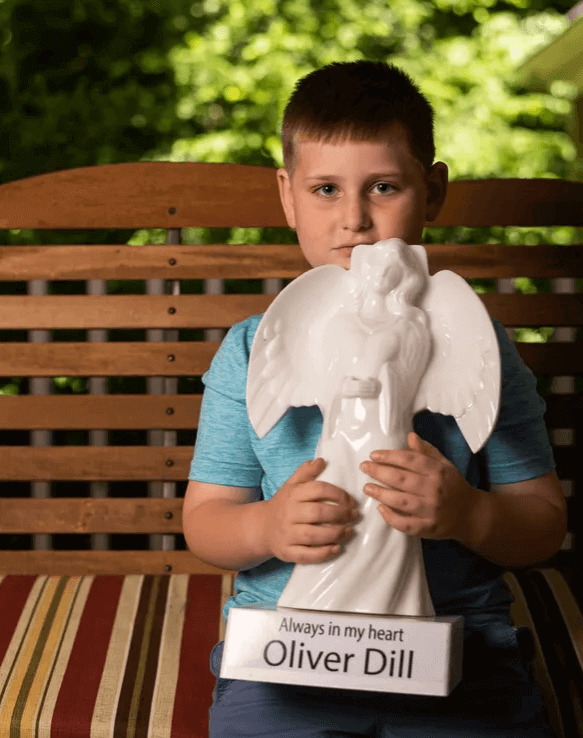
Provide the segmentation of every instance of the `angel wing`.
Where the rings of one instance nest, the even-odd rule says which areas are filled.
[[[271,304],[259,324],[251,349],[246,393],[247,407],[251,423],[259,437],[263,437],[290,407],[318,405],[324,415],[324,408],[329,407],[338,384],[334,379],[334,348],[326,338],[326,325],[335,314],[344,309],[352,297],[347,289],[346,270],[335,264],[315,268],[297,278],[281,292]]]
[[[432,340],[432,352],[427,369],[421,381],[415,402],[414,412],[426,409],[435,412],[454,416],[472,452],[476,453],[486,442],[492,431],[498,415],[501,378],[501,368],[498,341],[490,318],[480,299],[469,285],[461,277],[450,271],[444,270],[439,272],[430,279],[428,288],[420,305],[429,317]]]

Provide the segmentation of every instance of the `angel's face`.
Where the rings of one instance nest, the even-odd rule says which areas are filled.
[[[447,187],[447,166],[439,161],[426,173],[409,148],[406,130],[397,122],[388,128],[381,141],[359,141],[345,140],[330,142],[302,140],[297,144],[296,164],[292,176],[284,169],[278,170],[278,180],[282,202],[289,225],[296,230],[301,249],[310,265],[336,264],[349,269],[352,250],[356,244],[371,244],[391,238],[399,238],[410,244],[420,244],[425,223],[438,217]]]

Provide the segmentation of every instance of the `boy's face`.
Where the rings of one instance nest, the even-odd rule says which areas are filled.
[[[436,218],[445,198],[447,186],[447,166],[439,161],[426,173],[410,151],[405,129],[398,123],[393,123],[381,141],[355,141],[347,140],[331,143],[303,140],[297,144],[295,169],[291,178],[285,169],[278,169],[278,180],[282,202],[289,226],[296,229],[301,249],[310,265],[335,264],[349,269],[352,250],[356,244],[369,244],[395,237],[409,244],[420,244],[425,223]]]

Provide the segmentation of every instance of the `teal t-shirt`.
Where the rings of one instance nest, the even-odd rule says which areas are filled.
[[[189,479],[213,484],[256,488],[258,498],[270,499],[303,461],[314,457],[322,428],[322,418],[318,407],[290,408],[265,437],[260,440],[249,422],[245,399],[248,361],[251,347],[261,316],[252,316],[229,331],[204,378],[205,388],[195,449]],[[453,417],[426,412],[417,415],[414,423],[415,431],[448,458],[472,486],[487,490],[489,484],[513,483],[541,476],[555,467],[544,419],[545,403],[536,391],[536,379],[522,361],[502,326],[494,320],[501,352],[503,380],[500,412],[496,426],[488,442],[478,454],[472,454]],[[468,626],[494,614],[507,615],[511,597],[501,577],[501,569],[453,540],[422,541],[428,583],[437,615],[463,615]],[[291,573],[293,565],[274,558],[257,567],[237,574],[234,594],[225,605],[224,615],[233,606],[277,601]]]

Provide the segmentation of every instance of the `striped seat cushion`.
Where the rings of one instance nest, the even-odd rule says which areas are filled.
[[[208,713],[214,681],[208,667],[209,653],[218,639],[221,579],[213,575],[117,576],[5,576],[0,580],[0,738],[206,738],[208,734]]]

